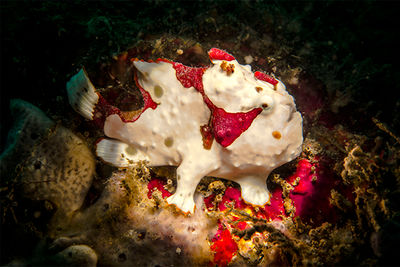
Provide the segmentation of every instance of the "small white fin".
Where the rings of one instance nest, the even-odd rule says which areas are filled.
[[[251,204],[256,205],[262,206],[269,202],[270,200],[270,194],[267,188],[266,183],[264,178],[258,177],[249,176],[249,177],[242,178],[238,181],[241,187],[241,191],[242,197],[245,201]]]
[[[148,160],[148,156],[141,151],[136,149],[128,144],[115,140],[108,139],[104,139],[97,143],[96,152],[97,156],[104,160],[104,161],[113,165],[117,167],[123,167],[134,166],[138,161],[143,160]]]
[[[94,109],[98,101],[99,97],[97,93],[95,88],[88,77],[86,72],[83,67],[81,70],[68,81],[66,86],[69,102],[75,111],[82,115],[85,119],[93,120]]]
[[[193,194],[191,193],[183,194],[185,193],[176,192],[176,193],[172,195],[166,199],[168,204],[174,204],[178,208],[185,213],[192,213],[193,215],[195,208],[195,203],[193,198]]]

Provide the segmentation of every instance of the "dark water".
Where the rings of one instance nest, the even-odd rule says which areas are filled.
[[[316,99],[323,104],[321,120],[327,128],[340,123],[349,131],[371,140],[365,143],[365,147],[372,147],[378,135],[387,147],[393,147],[395,161],[389,163],[390,157],[383,157],[382,169],[395,168],[398,163],[398,144],[393,136],[400,135],[400,75],[397,57],[399,46],[398,29],[395,24],[400,6],[397,2],[365,1],[361,2],[311,1],[298,2],[284,1],[140,1],[126,2],[102,1],[59,1],[1,1],[1,29],[0,149],[4,150],[8,131],[13,121],[8,108],[10,99],[20,98],[32,103],[61,124],[79,129],[72,121],[75,117],[66,98],[65,83],[79,67],[85,66],[93,73],[99,73],[105,63],[110,62],[112,57],[132,47],[147,47],[160,37],[170,43],[179,38],[200,44],[205,51],[212,47],[220,47],[238,55],[241,60],[248,54],[261,57],[270,55],[279,56],[278,73],[284,75],[282,69],[299,67],[304,70],[309,80],[313,80],[311,92],[297,102],[301,111],[301,103]],[[12,237],[2,234],[1,264],[5,264],[20,254],[29,254],[36,240],[28,231],[13,230],[22,236]],[[383,234],[389,244],[398,245],[399,239],[388,238],[388,233],[398,234],[398,218],[399,206],[395,199],[399,183],[381,184],[379,190],[391,204],[391,218],[378,218],[381,225],[388,225]],[[391,246],[384,245],[378,263],[390,263]],[[367,256],[362,251],[366,246],[371,253],[371,246],[363,244],[356,251],[360,258],[349,263],[354,264],[362,262]],[[272,64],[256,60],[253,67],[272,72]],[[203,64],[205,59],[201,56],[183,59],[189,64]],[[27,240],[21,251],[17,252],[3,248],[17,246]],[[399,180],[388,172],[379,178],[392,181]],[[168,57],[176,52],[166,46],[163,56]],[[306,131],[316,126],[307,119],[304,126]],[[374,123],[373,118],[381,124]]]

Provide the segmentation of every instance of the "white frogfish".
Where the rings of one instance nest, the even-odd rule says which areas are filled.
[[[266,74],[259,72],[252,73],[250,65],[240,65],[233,56],[224,51],[214,48],[208,52],[212,65],[206,68],[187,67],[179,63],[162,59],[152,62],[133,60],[128,63],[134,70],[136,84],[143,98],[144,104],[143,108],[133,116],[128,118],[117,108],[107,103],[93,85],[83,69],[67,83],[69,102],[76,111],[89,120],[103,118],[105,138],[97,143],[96,154],[104,161],[117,167],[126,167],[133,166],[139,161],[147,161],[150,166],[177,166],[177,191],[166,200],[170,204],[174,204],[185,213],[194,212],[194,193],[197,185],[204,176],[211,176],[228,179],[240,184],[243,200],[254,205],[264,205],[270,201],[270,194],[265,181],[272,170],[294,159],[300,154],[303,140],[302,131],[302,116],[296,109],[293,97],[287,93],[284,83]]]

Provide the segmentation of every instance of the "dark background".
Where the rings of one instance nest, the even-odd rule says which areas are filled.
[[[336,111],[327,111],[331,120],[339,121],[351,131],[367,135],[372,128],[377,130],[371,120],[372,116],[383,123],[395,134],[400,135],[400,105],[398,56],[400,44],[399,31],[395,22],[399,18],[400,3],[380,1],[305,1],[299,2],[283,1],[205,1],[1,1],[0,6],[1,65],[0,110],[0,151],[4,149],[7,133],[13,121],[8,109],[10,98],[20,98],[30,102],[61,123],[68,125],[72,111],[66,98],[65,83],[80,66],[98,66],[103,62],[108,62],[112,57],[143,40],[153,40],[161,36],[172,36],[185,38],[218,47],[222,39],[240,43],[251,54],[254,41],[269,39],[276,44],[269,53],[276,54],[280,43],[286,50],[281,61],[292,67],[299,66],[322,85],[317,88],[325,96],[324,100],[329,104],[338,101],[337,94],[342,95],[344,104]],[[249,41],[244,39],[246,33],[250,33]],[[254,46],[254,53],[263,49]]]

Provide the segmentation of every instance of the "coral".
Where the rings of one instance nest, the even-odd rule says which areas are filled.
[[[376,156],[375,158],[369,153],[364,152],[359,146],[356,146],[351,149],[350,148],[347,156],[343,162],[343,169],[341,173],[342,178],[345,183],[353,185],[356,188],[355,193],[355,199],[356,213],[360,227],[366,223],[372,226],[376,233],[381,230],[381,224],[379,218],[390,218],[391,214],[386,206],[387,198],[379,193],[379,187],[382,182],[378,171],[379,167]]]
[[[213,263],[217,265],[218,266],[225,266],[230,262],[237,252],[238,248],[238,246],[234,240],[232,239],[230,231],[227,229],[222,229],[221,226],[218,230],[217,234],[215,236],[212,241],[213,243],[210,248],[214,253],[214,256]]]
[[[99,256],[99,260],[106,264],[112,264],[116,262],[126,265],[145,265],[151,263],[155,265],[180,265],[184,264],[193,265],[202,265],[208,262],[211,254],[207,237],[211,234],[216,226],[216,222],[201,211],[202,205],[202,199],[200,195],[196,202],[199,210],[192,217],[186,217],[177,213],[173,207],[168,205],[161,195],[157,195],[158,190],[156,186],[152,187],[156,182],[148,182],[151,178],[149,170],[142,164],[135,168],[116,172],[110,177],[104,190],[98,201],[83,212],[77,214],[70,226],[59,233],[61,237],[67,237],[71,235],[93,248]],[[150,190],[154,192],[149,195]]]

